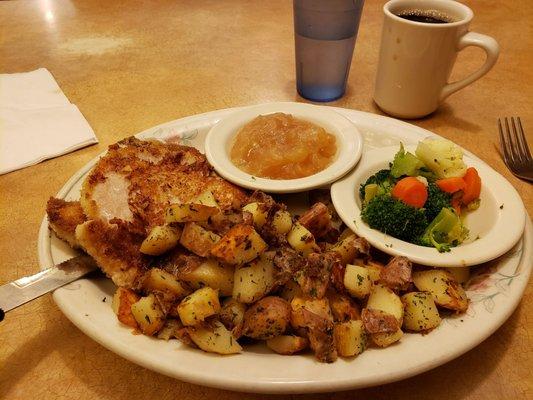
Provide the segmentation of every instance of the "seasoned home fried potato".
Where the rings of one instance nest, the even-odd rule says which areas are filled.
[[[184,224],[183,230],[179,242],[182,246],[194,253],[202,257],[207,257],[214,246],[220,239],[220,236],[212,232],[193,222],[189,222]]]
[[[173,338],[178,338],[180,334],[177,332],[185,327],[179,320],[170,318],[165,321],[165,322],[162,328],[158,331],[157,336],[158,339],[166,340],[167,341]]]
[[[206,206],[219,208],[219,206],[211,191],[210,190],[206,190],[192,200],[191,203],[196,204],[204,205]]]
[[[334,326],[334,334],[337,352],[340,356],[347,357],[355,356],[361,353],[366,349],[367,343],[367,335],[361,320],[349,320],[349,321],[337,323]]]
[[[253,223],[256,228],[261,228],[265,223],[268,216],[268,212],[264,204],[265,203],[253,202],[246,205],[242,208],[243,211],[250,212],[252,215]]]
[[[381,271],[384,267],[384,265],[380,263],[373,261],[368,261],[365,265],[368,271],[369,276],[372,283],[378,283],[380,279]]]
[[[357,303],[355,303],[349,296],[341,294],[335,291],[328,291],[327,296],[329,303],[335,322],[343,322],[351,320],[355,320],[360,319],[360,309]]]
[[[298,218],[298,223],[305,227],[317,238],[321,238],[327,235],[333,229],[331,218],[331,214],[327,206],[323,203],[319,201],[315,203],[306,211]]]
[[[286,235],[290,231],[292,227],[292,218],[289,212],[284,210],[277,210],[273,216],[272,225],[277,232],[282,235]]]
[[[242,352],[242,348],[237,341],[220,321],[215,321],[212,328],[200,326],[192,327],[188,327],[187,330],[192,341],[201,349],[207,352],[222,354],[233,354]]]
[[[197,289],[207,286],[213,289],[219,290],[220,295],[225,296],[229,296],[233,293],[234,266],[223,264],[214,259],[206,259],[204,262],[194,269],[181,271],[179,275],[180,280],[188,283],[192,288]]]
[[[334,325],[332,321],[321,317],[304,309],[301,309],[301,313],[307,320],[306,330],[309,341],[310,347],[313,351],[317,360],[321,362],[330,363],[335,361],[338,356],[335,344],[334,331]]]
[[[401,329],[398,330],[394,332],[379,333],[371,334],[371,338],[374,343],[379,347],[386,347],[398,341],[403,337],[403,333]]]
[[[211,254],[216,258],[225,263],[236,265],[241,265],[253,260],[267,248],[267,245],[253,227],[244,224],[240,224],[233,227],[225,234],[211,250]]]
[[[358,238],[355,234],[352,233],[343,239],[336,243],[333,247],[328,250],[333,251],[339,254],[342,260],[342,264],[345,265],[353,262],[358,252],[355,242]]]
[[[165,315],[158,304],[153,294],[149,294],[147,297],[143,297],[131,306],[131,311],[143,334],[151,336],[158,332],[163,327]]]
[[[420,271],[413,272],[412,278],[415,285],[420,291],[427,291],[431,293],[436,304],[439,306],[460,312],[465,312],[468,307],[468,299],[464,290],[462,287],[449,272],[441,269],[429,269]]]
[[[168,207],[166,211],[165,220],[166,223],[179,222],[177,223],[192,222],[198,222],[207,221],[212,216],[220,213],[220,209],[216,207],[201,204],[189,203],[183,203],[181,204],[173,204]]]
[[[298,352],[303,350],[308,347],[309,343],[308,339],[303,337],[292,335],[282,335],[267,340],[266,344],[270,349],[279,354],[286,355],[291,355]]]
[[[397,319],[401,325],[404,312],[403,305],[399,296],[390,289],[380,284],[377,284],[372,287],[367,303],[366,308],[376,310],[380,310],[392,315],[397,318]]]
[[[459,284],[463,284],[467,282],[470,278],[470,267],[466,266],[462,267],[455,267],[443,268],[447,271],[452,275]]]
[[[403,328],[412,331],[427,331],[436,327],[440,324],[441,320],[440,316],[432,296],[430,292],[410,292],[402,296],[401,299],[404,306],[404,311]]]
[[[242,335],[242,331],[244,320],[244,316],[246,309],[246,305],[243,303],[241,303],[232,298],[228,298],[224,300],[219,316],[220,321],[229,329],[234,337],[238,339]]]
[[[294,297],[298,296],[302,296],[302,291],[300,285],[292,279],[291,279],[284,285],[283,285],[281,290],[279,294],[279,296],[290,303],[293,299]]]
[[[154,227],[142,243],[140,249],[141,253],[149,255],[157,256],[162,254],[175,247],[178,243],[181,234],[181,230],[179,227],[175,227],[168,225]]]
[[[348,292],[353,296],[357,298],[362,299],[369,295],[372,287],[372,282],[367,268],[360,266],[355,265],[347,264],[345,269],[344,278],[344,285]]]
[[[287,236],[287,240],[289,244],[292,248],[306,256],[310,253],[320,251],[320,249],[316,243],[314,237],[310,231],[301,224],[297,222],[292,227]]]
[[[120,322],[133,328],[138,328],[138,325],[132,313],[131,308],[133,304],[137,302],[141,298],[136,293],[129,289],[119,287],[116,291],[113,298],[112,304],[112,308],[117,317]]]
[[[366,332],[370,334],[381,333],[392,333],[396,331],[401,328],[401,324],[395,316],[385,311],[376,309],[364,308],[361,313],[361,319],[363,322]]]
[[[291,326],[295,329],[308,327],[309,321],[303,310],[306,310],[324,319],[333,322],[333,317],[328,299],[326,298],[319,299],[302,296],[294,297],[290,304],[291,306]]]
[[[281,298],[276,296],[269,296],[263,298],[252,305],[247,309],[244,316],[243,335],[256,339],[260,339],[265,340],[270,339],[285,333],[290,321],[291,307],[289,303]]]
[[[346,227],[340,234],[338,239],[338,243],[343,242],[341,241],[348,237],[354,235],[354,233],[351,229]]]
[[[177,310],[181,321],[184,325],[193,326],[203,322],[206,318],[219,313],[221,308],[218,296],[218,291],[209,287],[205,287],[197,290],[183,299],[177,307]]]
[[[275,268],[272,261],[272,253],[263,253],[260,257],[245,265],[236,267],[233,280],[234,282],[232,297],[237,301],[248,304],[256,301],[267,294],[273,287],[275,283]]]
[[[187,286],[182,284],[175,276],[159,268],[151,268],[146,274],[142,283],[142,287],[145,292],[149,293],[153,291],[160,291],[169,293],[178,298],[184,298],[191,290]]]

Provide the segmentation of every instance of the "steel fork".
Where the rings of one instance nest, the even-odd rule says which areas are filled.
[[[502,155],[505,163],[512,173],[519,178],[533,182],[533,159],[531,155],[527,141],[525,136],[520,117],[513,117],[509,118],[505,117],[502,124],[502,119],[498,119],[500,146]]]

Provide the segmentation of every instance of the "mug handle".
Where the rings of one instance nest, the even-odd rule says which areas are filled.
[[[495,39],[489,36],[473,32],[468,32],[460,38],[458,42],[457,49],[459,51],[469,46],[474,46],[482,48],[486,54],[486,61],[480,69],[461,80],[448,84],[442,89],[439,100],[442,101],[447,97],[457,91],[467,86],[483,76],[493,67],[497,60],[499,53],[499,46]]]

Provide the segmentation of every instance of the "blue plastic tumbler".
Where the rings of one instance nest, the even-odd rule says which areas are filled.
[[[344,95],[364,0],[293,0],[297,91],[303,97],[312,101],[325,102],[337,99]]]

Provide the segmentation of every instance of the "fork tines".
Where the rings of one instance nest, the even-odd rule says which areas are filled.
[[[513,174],[526,179],[531,180],[531,175],[533,171],[533,161],[522,125],[520,117],[513,117],[509,118],[505,117],[502,123],[502,119],[498,119],[500,141],[501,151],[505,162]]]

